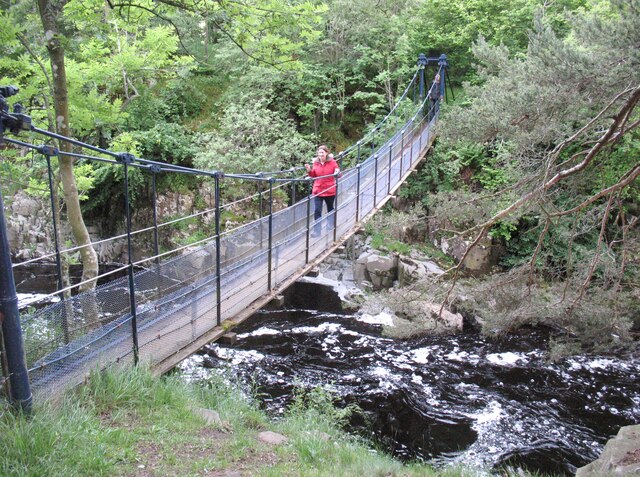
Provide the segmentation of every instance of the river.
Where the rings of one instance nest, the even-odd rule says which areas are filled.
[[[328,386],[338,396],[341,404],[357,403],[368,416],[369,425],[364,425],[363,419],[354,419],[350,430],[373,438],[400,459],[417,459],[440,465],[460,463],[480,469],[495,470],[508,466],[557,475],[573,475],[577,468],[597,458],[607,440],[623,426],[640,422],[640,357],[632,356],[622,359],[611,356],[576,356],[551,364],[546,359],[550,334],[547,330],[531,329],[496,339],[489,339],[475,332],[401,340],[385,338],[380,333],[389,316],[349,315],[298,309],[260,312],[236,329],[238,340],[233,346],[210,344],[205,355],[194,355],[181,366],[192,377],[231,368],[245,383],[256,382],[263,406],[273,415],[280,415],[288,403],[296,386]]]

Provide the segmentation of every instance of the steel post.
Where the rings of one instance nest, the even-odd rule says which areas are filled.
[[[387,195],[391,194],[390,193],[391,187],[391,178],[392,162],[393,142],[391,142],[389,146],[389,154],[388,175],[388,186]]]
[[[56,199],[57,195],[54,190],[53,177],[53,173],[51,163],[51,154],[45,154],[47,164],[50,195],[50,202],[52,214],[53,229],[56,258],[57,286],[59,290],[63,289],[64,285],[62,273],[62,262],[59,245],[59,236],[57,224],[58,224]],[[64,341],[67,345],[70,341],[67,311],[65,306],[63,309],[62,325]],[[59,298],[64,301],[64,294],[60,292]]]
[[[215,216],[216,252],[215,256],[216,264],[216,307],[217,325],[221,325],[221,259],[220,246],[221,246],[220,233],[220,174],[216,173],[214,177],[215,189],[214,195],[215,199]]]
[[[269,178],[269,206],[268,229],[268,290],[271,291],[272,289],[272,258],[273,236],[273,178]]]
[[[311,195],[307,195],[307,204],[306,211],[307,209],[306,218],[306,242],[305,259],[305,263],[308,264],[309,262],[310,237],[310,225],[311,219],[310,221],[311,209]]]
[[[153,224],[154,228],[153,232],[154,242],[154,249],[155,261],[158,266],[159,264],[159,236],[158,231],[157,208],[157,199],[156,178],[156,174],[161,170],[159,166],[155,165],[151,165],[152,177],[152,196],[153,218]]]
[[[338,195],[339,190],[338,187],[338,175],[340,174],[335,174],[335,185],[336,193],[335,197],[334,210],[333,212],[334,216],[333,221],[334,225],[333,236],[334,243],[337,239],[337,234],[338,212],[338,204],[339,206]]]
[[[405,145],[404,141],[405,135],[405,131],[404,128],[401,132],[401,138],[400,159],[400,164],[399,179],[402,177],[403,169],[404,147]]]
[[[425,76],[424,74],[427,63],[428,62],[426,56],[422,53],[420,53],[418,58],[419,74],[419,98],[421,102],[424,98],[425,88]]]
[[[372,150],[371,154],[374,155],[375,153],[375,137],[376,129],[374,128],[372,132]]]
[[[291,187],[292,205],[295,205],[296,203],[296,187],[297,183],[294,181],[291,182]]]
[[[8,378],[11,404],[17,409],[30,414],[32,405],[32,397],[26,363],[21,326],[19,317],[18,302],[11,262],[9,242],[4,213],[4,205],[0,191],[0,320],[2,324],[2,337],[4,349],[3,355],[8,373]]]
[[[128,166],[129,162],[123,162],[124,172],[124,186],[125,204],[126,220],[127,240],[128,262],[128,277],[130,300],[130,306],[132,330],[132,334],[134,361],[136,365],[139,363],[139,347],[138,338],[137,315],[133,261],[132,257],[131,222],[131,217],[129,195],[129,185]],[[128,161],[133,161],[133,156],[126,156]]]
[[[356,222],[359,222],[360,218],[359,219],[360,211],[360,205],[361,171],[361,165],[359,164],[356,166],[357,170],[357,179],[356,200]]]
[[[375,208],[377,204],[377,190],[378,170],[378,154],[375,154],[374,157],[374,195],[373,193],[374,198],[373,207]]]
[[[415,122],[412,122],[411,129],[410,148],[410,164],[409,169],[413,164],[413,152],[415,133]]]

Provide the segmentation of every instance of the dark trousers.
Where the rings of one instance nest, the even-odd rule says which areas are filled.
[[[428,121],[431,121],[436,115],[439,109],[439,103],[438,99],[430,98],[430,107],[428,115]]]
[[[321,230],[321,224],[317,221],[322,217],[323,204],[326,204],[327,208],[327,213],[330,214],[329,219],[329,227],[333,229],[334,225],[335,216],[333,213],[335,200],[335,196],[327,196],[323,197],[317,196],[314,199],[314,219],[317,223],[314,228],[314,234],[319,234]]]

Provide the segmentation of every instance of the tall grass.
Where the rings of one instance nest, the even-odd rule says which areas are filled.
[[[13,476],[68,476],[109,475],[115,467],[116,463],[127,458],[131,451],[132,437],[121,429],[104,429],[95,413],[71,399],[66,399],[62,405],[55,408],[48,404],[35,406],[31,417],[4,412],[0,420],[0,440],[2,452],[0,459],[0,475],[8,477]]]

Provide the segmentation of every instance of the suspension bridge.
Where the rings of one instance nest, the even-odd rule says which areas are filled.
[[[10,114],[7,107],[2,108],[2,132],[18,136],[22,128],[52,140],[70,142],[79,153],[65,153],[49,145],[37,145],[4,136],[4,141],[17,147],[34,149],[46,159],[53,193],[51,158],[66,154],[83,161],[102,161],[123,168],[126,227],[125,234],[100,241],[127,240],[128,263],[97,278],[122,275],[90,290],[78,293],[79,284],[62,288],[61,256],[79,251],[79,246],[61,251],[57,239],[52,253],[19,263],[10,262],[2,202],[0,194],[0,255],[3,271],[0,280],[0,309],[3,319],[5,378],[12,400],[28,405],[32,398],[54,395],[85,380],[91,371],[121,364],[147,363],[158,373],[162,374],[257,311],[329,255],[392,197],[425,155],[433,140],[433,128],[438,118],[439,103],[445,92],[446,55],[434,59],[420,55],[416,72],[396,104],[368,134],[337,157],[342,170],[336,177],[335,210],[314,222],[311,195],[297,198],[293,192],[290,206],[275,211],[274,191],[287,187],[294,192],[297,185],[308,183],[313,179],[299,175],[302,168],[251,174],[228,174],[218,171],[204,171],[137,158],[130,154],[111,152],[34,127],[19,109]],[[215,234],[190,245],[160,253],[157,232],[176,221],[157,222],[155,181],[157,174],[192,174],[212,181],[216,207],[193,215],[213,217]],[[50,296],[60,298],[55,304],[19,316],[12,270],[38,260],[57,261],[58,289]],[[233,204],[221,204],[221,181],[256,181],[260,192],[245,199],[264,202],[267,208],[257,220],[221,232],[220,215]],[[153,226],[132,231],[129,175],[134,167],[150,175],[153,186]],[[136,261],[132,255],[132,240],[146,235],[153,246],[153,255]],[[435,64],[436,82],[426,78],[426,66]],[[51,201],[54,228],[56,223],[56,205]],[[83,151],[100,153],[94,157]]]

